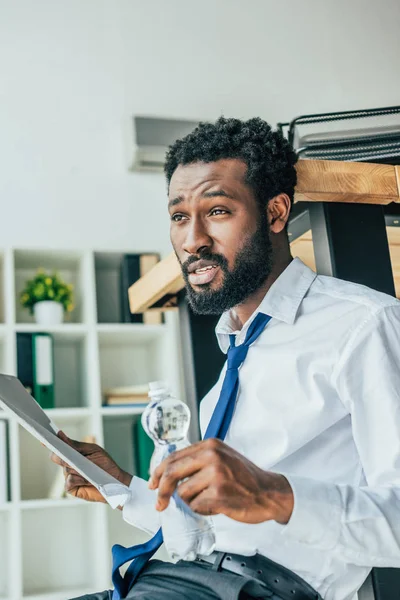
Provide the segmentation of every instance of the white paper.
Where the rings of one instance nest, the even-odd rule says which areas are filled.
[[[24,428],[86,479],[100,492],[112,508],[123,506],[130,494],[129,488],[123,484],[57,437],[58,430],[51,420],[34,399],[26,390],[22,384],[16,377],[0,374],[0,407],[13,415]]]

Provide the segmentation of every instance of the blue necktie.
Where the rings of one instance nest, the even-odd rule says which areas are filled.
[[[230,335],[230,345],[227,355],[227,368],[220,395],[203,439],[218,438],[223,440],[227,433],[234,412],[239,382],[239,369],[246,357],[250,346],[261,334],[271,317],[259,312],[248,328],[245,340],[241,345],[235,347],[235,335]],[[147,563],[162,544],[163,540],[162,529],[160,528],[151,540],[145,543],[128,548],[115,544],[112,549],[113,560],[112,579],[114,585],[113,600],[118,600],[125,598],[140,573]],[[132,561],[123,578],[118,570],[128,561]]]

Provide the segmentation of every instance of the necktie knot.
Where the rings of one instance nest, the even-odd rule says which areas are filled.
[[[238,369],[244,361],[247,355],[249,347],[246,343],[236,346],[232,346],[228,349],[227,358],[227,369],[229,370],[234,369]]]

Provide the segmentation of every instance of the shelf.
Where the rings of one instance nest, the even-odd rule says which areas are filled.
[[[90,410],[87,408],[55,408],[44,410],[48,415],[54,422],[58,420],[74,420],[88,418],[90,415]]]
[[[7,364],[6,357],[6,352],[5,341],[2,336],[1,333],[1,329],[0,331],[0,372],[3,373],[6,371],[6,362]]]
[[[101,407],[101,415],[105,417],[118,416],[126,416],[141,415],[146,407],[126,407],[122,406],[120,407],[112,406],[110,407]]]
[[[19,301],[20,294],[27,280],[33,278],[38,268],[42,268],[51,273],[56,270],[62,279],[68,284],[74,285],[74,300],[75,308],[72,312],[67,314],[66,318],[72,322],[79,323],[83,322],[85,289],[86,283],[84,273],[84,256],[82,252],[77,251],[45,249],[18,249],[14,251],[15,277],[15,299],[16,321],[19,323],[33,323],[34,319],[30,314],[28,310],[22,307]]]
[[[146,385],[151,381],[155,381],[163,378],[160,373],[157,343],[154,339],[150,342],[149,338],[140,340],[135,335],[127,336],[115,334],[109,335],[102,332],[99,336],[99,348],[100,370],[102,402],[105,390],[119,386],[142,385]]]
[[[54,369],[54,403],[56,409],[72,408],[76,409],[87,407],[90,403],[89,385],[90,387],[89,375],[90,371],[89,367],[90,355],[86,333],[85,329],[80,326],[70,326],[66,325],[54,330],[51,334],[53,339]],[[15,335],[18,343],[18,335],[25,333],[29,333],[40,330],[35,327],[27,331],[26,326],[18,327]]]
[[[88,589],[93,592],[96,588],[96,557],[93,551],[98,543],[96,528],[97,510],[89,510],[80,506],[76,506],[64,510],[63,514],[59,508],[50,508],[46,510],[36,509],[22,512],[23,596],[46,596],[53,599],[58,594],[64,594],[62,598],[71,597],[64,595],[71,590],[71,581],[77,589]],[[55,544],[56,539],[62,542]]]
[[[23,600],[64,600],[67,598],[77,598],[84,595],[93,593],[94,589],[93,588],[67,588],[61,591],[41,594],[32,594],[23,596]],[[1,598],[0,596],[0,600],[4,600]]]
[[[64,323],[59,325],[43,327],[35,323],[19,323],[13,326],[16,332],[36,333],[41,332],[50,333],[60,340],[64,339],[69,340],[80,340],[88,333],[88,327],[82,324],[68,323]]]
[[[119,273],[122,256],[136,250],[128,249],[94,251],[90,249],[66,250],[18,248],[0,249],[0,371],[17,375],[17,334],[50,333],[53,339],[54,361],[55,408],[45,411],[56,425],[73,439],[84,441],[87,435],[95,436],[122,468],[146,478],[148,463],[155,445],[147,438],[143,439],[139,421],[145,406],[102,406],[104,390],[113,386],[146,385],[153,380],[175,379],[176,324],[171,313],[164,314],[162,323],[123,323],[121,317],[121,291]],[[107,504],[86,502],[66,495],[63,470],[49,459],[51,452],[32,436],[12,417],[0,412],[0,418],[7,422],[8,430],[7,451],[12,467],[12,501],[0,504],[0,600],[51,600],[66,600],[111,587],[111,543],[133,544],[145,541],[149,536],[123,521],[121,511],[112,511]],[[28,311],[19,305],[19,294],[26,281],[33,277],[38,266],[51,272],[57,270],[67,283],[74,283],[76,295],[76,309],[59,325],[49,327],[38,325]],[[161,556],[168,560],[165,551],[161,550]],[[20,360],[24,362],[25,356],[20,353]]]
[[[98,324],[97,329],[100,341],[106,343],[124,343],[145,344],[153,342],[159,339],[164,335],[166,328],[163,324],[158,325],[136,324],[126,324],[120,323],[118,324]]]
[[[69,497],[57,500],[48,499],[36,500],[26,500],[20,502],[20,506],[22,510],[51,509],[62,509],[67,508],[65,509],[73,508],[77,506],[86,506],[91,507],[90,503],[69,496]]]
[[[60,500],[64,489],[63,469],[50,460],[50,451],[37,440],[21,427],[19,427],[20,469],[21,501],[41,500],[46,502],[53,499]],[[93,434],[90,417],[73,416],[68,414],[61,419],[57,418],[53,419],[56,425],[61,428],[72,439],[82,440],[87,434]]]
[[[0,598],[11,596],[11,585],[10,574],[11,568],[9,556],[10,552],[9,550],[11,542],[11,529],[9,515],[5,512],[0,512]]]
[[[124,470],[131,474],[136,473],[136,467],[134,441],[134,424],[138,421],[139,416],[132,416],[128,417],[125,415],[103,417],[104,447],[118,465]]]
[[[7,504],[11,499],[11,491],[12,485],[11,481],[10,458],[10,453],[9,449],[10,445],[10,421],[3,418],[3,411],[0,411],[0,507]]]
[[[94,256],[95,266],[97,318],[99,323],[119,323],[121,320],[121,300],[120,277],[120,267],[123,253],[119,252],[95,252]]]

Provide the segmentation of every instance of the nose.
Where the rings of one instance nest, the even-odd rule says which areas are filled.
[[[193,219],[187,229],[186,237],[182,246],[183,250],[187,253],[191,255],[195,255],[199,254],[201,250],[206,249],[210,249],[212,245],[212,239],[208,233],[204,225],[200,219]]]

